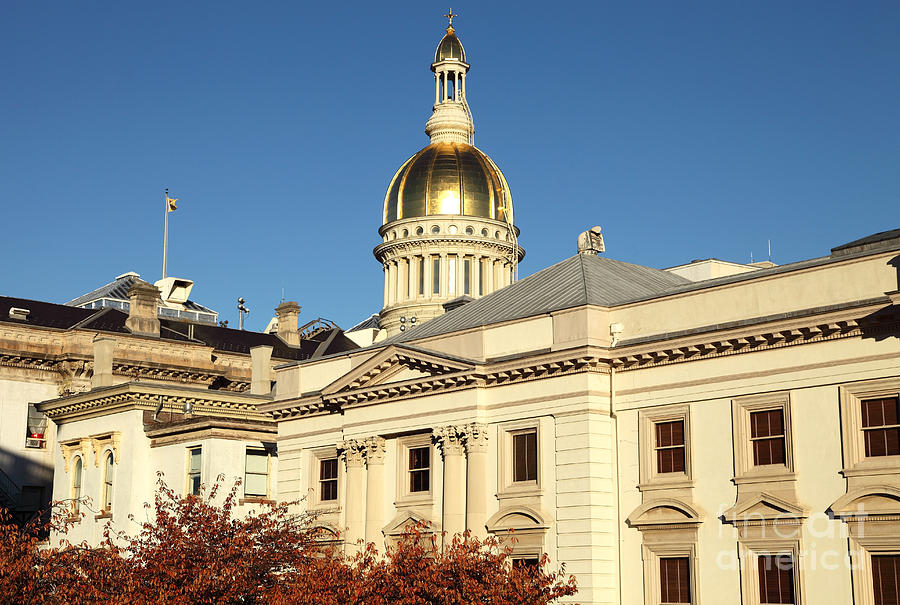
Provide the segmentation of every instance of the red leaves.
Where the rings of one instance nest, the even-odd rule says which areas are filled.
[[[288,514],[289,504],[263,505],[258,513],[237,517],[237,485],[216,505],[216,485],[208,497],[178,496],[160,480],[150,518],[129,535],[107,528],[105,541],[98,547],[66,544],[54,549],[40,543],[41,525],[36,522],[23,529],[10,524],[8,513],[0,512],[0,602],[31,604],[70,604],[117,603],[153,604],[234,603],[314,603],[318,605],[457,604],[544,604],[575,593],[574,578],[547,569],[545,556],[538,567],[512,566],[509,551],[501,548],[495,538],[484,541],[457,536],[441,550],[419,525],[411,528],[396,545],[380,556],[371,544],[354,556],[345,556],[330,542],[322,541],[313,516]],[[64,514],[49,522],[58,537],[64,536],[67,526]]]

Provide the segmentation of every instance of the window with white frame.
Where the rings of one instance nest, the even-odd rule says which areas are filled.
[[[848,476],[871,475],[875,476],[900,472],[900,377],[844,384],[840,388],[841,421],[844,458],[844,474]]]
[[[110,512],[112,508],[114,477],[114,455],[112,451],[106,451],[104,455],[103,470],[103,481],[101,498],[102,508],[103,512]]]
[[[47,418],[43,413],[38,411],[35,404],[29,404],[28,408],[26,425],[25,448],[42,449],[46,447],[46,433],[48,422]]]
[[[792,452],[791,430],[790,397],[788,392],[776,392],[736,398],[733,401],[733,430],[736,480],[749,479],[760,479],[775,480],[792,478],[794,471]]]
[[[799,558],[799,541],[770,541],[740,542],[740,549],[742,561],[742,580],[743,602],[747,605],[799,605],[803,603],[801,596],[801,570],[797,565]]]
[[[403,437],[397,440],[397,474],[401,478],[398,482],[397,503],[402,505],[408,503],[420,503],[431,499],[433,479],[432,475],[434,458],[432,448],[431,433]]]
[[[266,498],[268,494],[269,454],[265,449],[259,448],[247,447],[245,455],[245,463],[244,494],[246,498]]]
[[[312,450],[310,458],[309,487],[308,485],[309,495],[308,502],[313,507],[318,507],[329,509],[338,507],[340,502],[340,484],[342,475],[340,459],[335,447]]]
[[[186,494],[199,495],[201,490],[202,478],[202,446],[187,448],[187,479]]]
[[[644,542],[643,546],[644,554],[645,602],[651,605],[670,605],[693,604],[698,602],[697,596],[698,592],[696,561],[696,543],[676,544],[666,542],[658,544]]]
[[[498,497],[538,496],[541,492],[543,479],[541,467],[542,461],[542,432],[539,419],[505,423],[499,427],[498,453],[500,460],[500,471]]]
[[[639,429],[641,490],[667,487],[687,487],[691,485],[691,455],[690,408],[687,404],[663,406],[639,410]]]
[[[80,500],[82,496],[83,468],[84,470],[83,457],[80,455],[76,455],[73,461],[73,469],[71,489],[72,507],[72,513],[77,514],[80,509]]]

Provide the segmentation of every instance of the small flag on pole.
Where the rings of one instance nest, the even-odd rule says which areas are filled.
[[[177,208],[176,202],[177,202],[179,198],[169,198],[167,194],[166,199],[168,211],[169,212],[175,211]]]

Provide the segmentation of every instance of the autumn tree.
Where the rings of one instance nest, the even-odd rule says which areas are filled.
[[[362,546],[357,555],[345,556],[329,534],[323,534],[313,516],[290,514],[288,504],[260,504],[258,513],[239,514],[238,484],[221,497],[219,481],[205,496],[178,496],[160,479],[154,502],[147,506],[148,517],[129,532],[115,530],[108,524],[100,546],[65,543],[64,536],[72,521],[68,506],[59,507],[49,524],[57,537],[63,538],[55,548],[41,543],[42,527],[36,522],[22,529],[8,523],[0,524],[0,602],[31,604],[88,603],[183,604],[314,603],[318,605],[455,604],[508,603],[542,605],[575,593],[574,578],[549,569],[546,556],[537,567],[512,566],[509,548],[502,548],[496,539],[481,540],[458,535],[442,548],[423,525],[410,527],[398,543],[381,554],[372,545]]]

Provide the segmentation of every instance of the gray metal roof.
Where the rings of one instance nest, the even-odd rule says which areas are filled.
[[[373,314],[367,318],[350,328],[345,330],[345,334],[351,332],[364,329],[379,329],[380,325],[380,318],[379,314]]]
[[[435,335],[544,314],[584,305],[612,306],[651,296],[655,296],[692,282],[686,278],[661,270],[593,255],[578,254],[521,280],[511,285],[431,320],[388,341],[399,342],[415,340]]]

